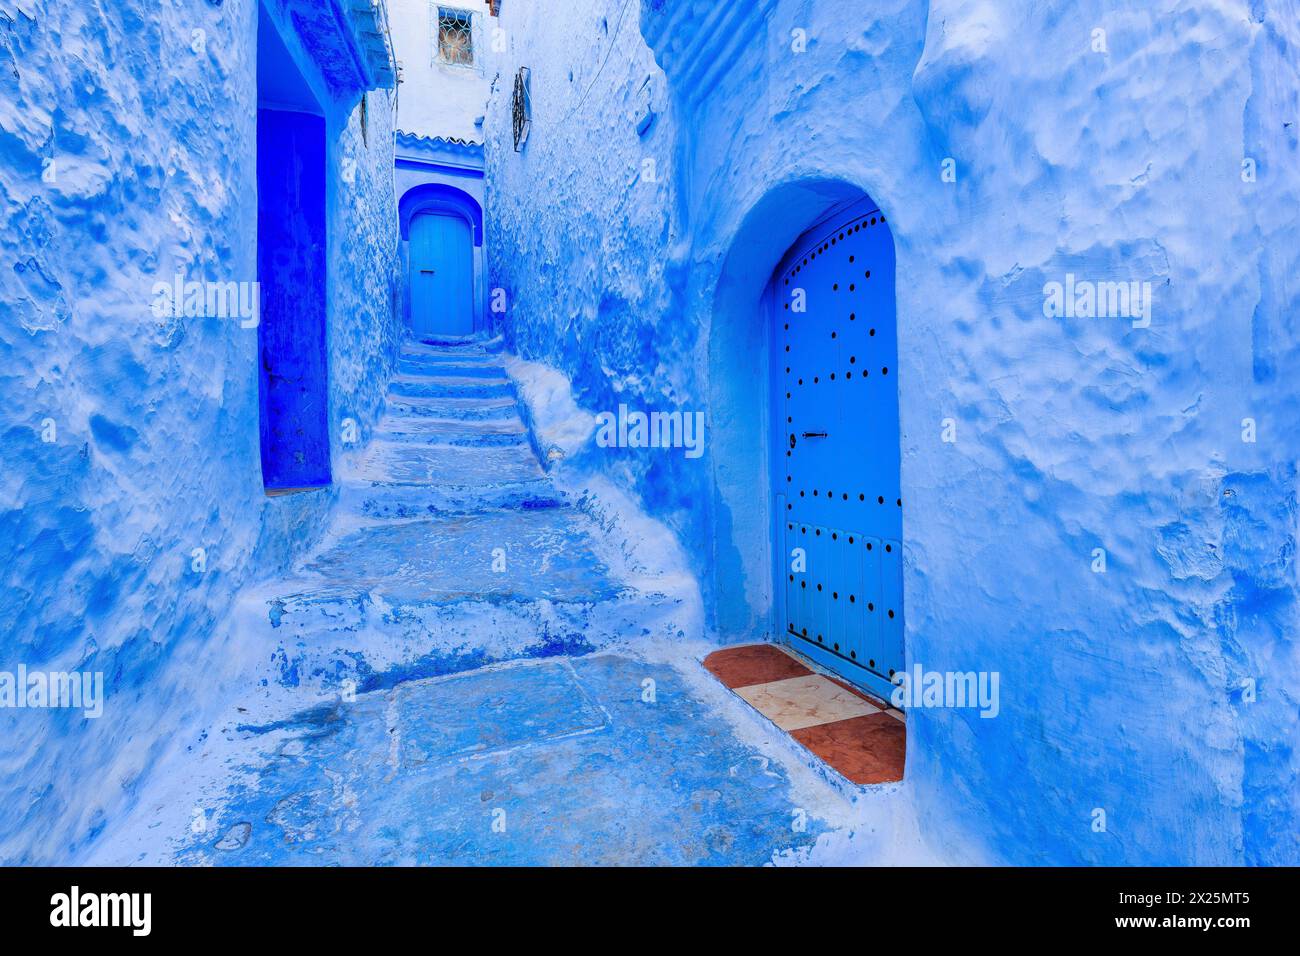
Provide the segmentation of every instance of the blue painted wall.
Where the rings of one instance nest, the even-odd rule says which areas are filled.
[[[683,407],[708,413],[708,450],[703,458],[587,446],[559,467],[602,473],[626,486],[679,533],[704,583],[714,628],[727,640],[772,633],[765,381],[769,346],[758,298],[774,267],[800,232],[837,202],[866,192],[886,211],[896,241],[908,660],[937,671],[998,670],[1002,713],[990,720],[964,710],[916,710],[909,719],[908,793],[942,855],[1023,863],[1300,863],[1297,625],[1297,383],[1298,249],[1294,209],[1300,196],[1294,99],[1300,35],[1284,4],[1134,9],[1130,4],[894,0],[848,6],[828,0],[770,0],[729,6],[578,0],[561,21],[528,4],[504,4],[501,21],[511,44],[497,66],[504,78],[531,67],[533,130],[522,154],[509,147],[509,83],[497,85],[486,120],[491,284],[507,291],[506,336],[523,357],[549,363],[573,379],[575,397],[588,410]],[[1045,316],[1044,287],[1067,276],[1152,283],[1152,323]],[[1244,419],[1256,423],[1257,441],[1243,441]]]
[[[88,721],[78,711],[0,711],[0,861],[74,860],[133,798],[161,755],[185,743],[185,729],[207,718],[236,662],[262,650],[242,646],[229,626],[230,599],[242,585],[283,568],[320,534],[331,491],[267,498],[259,458],[258,331],[226,318],[153,313],[154,287],[181,274],[189,281],[243,282],[257,279],[257,5],[250,0],[172,5],[123,0],[102,7],[31,0],[0,16],[0,312],[0,392],[7,415],[0,437],[6,468],[0,491],[0,667],[103,671],[107,697],[103,717]],[[275,0],[267,9],[325,114],[329,389],[326,396],[331,459],[338,465],[361,448],[378,413],[400,339],[390,92],[370,91],[364,136],[357,92],[347,92],[356,60],[329,32],[341,22],[328,3]],[[357,424],[357,444],[343,441],[346,419]]]

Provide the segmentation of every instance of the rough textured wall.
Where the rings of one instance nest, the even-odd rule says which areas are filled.
[[[670,410],[695,400],[700,388],[690,355],[700,331],[668,308],[684,274],[668,254],[682,239],[673,210],[677,187],[673,172],[674,132],[661,115],[642,137],[636,125],[646,103],[661,112],[668,106],[662,73],[639,35],[637,5],[588,0],[569,5],[561,18],[544,4],[503,4],[500,22],[510,49],[497,59],[486,130],[489,287],[504,289],[507,311],[499,316],[508,342],[522,357],[541,359],[564,372],[573,382],[576,400],[591,411],[616,410],[620,401],[642,409]],[[707,465],[678,451],[650,456],[633,450],[589,448],[581,457],[624,477],[627,484],[654,498],[655,511],[680,532],[699,525],[692,491],[705,487]],[[531,67],[532,128],[523,152],[513,152],[510,99],[518,66]]]
[[[72,859],[133,795],[169,736],[213,699],[212,665],[231,653],[223,614],[241,583],[282,566],[317,533],[330,493],[266,498],[259,471],[256,331],[228,318],[153,316],[153,287],[160,280],[248,281],[256,278],[256,4],[248,0],[201,4],[120,0],[111,4],[8,0],[0,5],[0,355],[0,387],[8,422],[0,432],[7,466],[0,491],[4,589],[0,597],[0,667],[105,672],[106,704],[98,721],[71,710],[0,710],[0,804],[23,812],[0,821],[0,860],[39,861]],[[358,114],[346,106],[331,116],[335,153],[356,157],[355,184],[331,199],[331,422],[355,415],[363,434],[380,400],[397,337],[391,309],[395,247],[391,125],[383,92],[370,97],[368,149],[362,146]],[[204,548],[203,571],[196,571],[195,548]]]
[[[332,168],[348,172],[333,179],[331,246],[329,359],[333,458],[335,474],[363,448],[383,407],[384,396],[404,333],[400,307],[403,278],[398,265],[398,242],[393,161],[394,146],[393,91],[380,89],[366,93],[367,132],[362,136],[359,105],[336,120],[331,141],[336,158]],[[345,423],[349,418],[358,425],[356,441],[344,443]]]
[[[608,471],[672,524],[695,557],[719,630],[731,637],[770,627],[765,543],[765,336],[755,315],[766,268],[846,185],[868,193],[888,215],[897,251],[908,660],[936,671],[999,671],[1002,713],[992,720],[958,709],[914,709],[909,718],[908,785],[932,838],[972,857],[1048,863],[1298,862],[1296,458],[1297,249],[1297,30],[1281,4],[891,2],[858,13],[824,0],[782,1],[702,54],[727,59],[721,71],[665,59],[672,99],[644,139],[632,127],[650,53],[613,1],[589,0],[561,24],[507,4],[503,79],[522,63],[533,68],[533,131],[520,157],[494,139],[508,124],[508,83],[499,80],[488,118],[493,283],[509,291],[506,331],[522,356],[552,364],[573,378],[575,399],[594,412],[628,404],[706,408],[712,425],[704,468],[668,455],[587,449],[572,466]],[[1151,283],[1151,319],[1046,316],[1045,286],[1068,279]],[[693,7],[644,2],[644,35],[691,37]],[[660,164],[657,184],[641,177],[644,158]],[[955,425],[956,442],[942,441],[945,418]]]

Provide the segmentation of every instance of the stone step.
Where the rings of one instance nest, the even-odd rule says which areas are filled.
[[[495,483],[519,482],[544,477],[544,473],[530,447],[480,448],[464,448],[414,445],[373,439],[360,463],[350,477],[365,481],[426,487],[462,488],[487,487]]]
[[[241,632],[267,647],[274,663],[271,679],[297,687],[336,690],[349,680],[361,691],[390,687],[402,681],[455,673],[509,660],[586,654],[621,642],[631,634],[669,637],[681,631],[681,597],[630,590],[595,601],[576,597],[536,600],[484,596],[454,600],[447,597],[396,598],[381,586],[318,583],[306,578],[282,584],[296,584],[299,590],[253,599],[238,610]]]
[[[681,604],[680,599],[633,590],[618,582],[594,550],[589,522],[569,509],[464,515],[362,526],[339,536],[292,577],[261,589],[241,607],[241,627],[271,648],[283,679],[330,688],[349,678],[367,688],[401,679],[464,670],[501,660],[587,651],[636,633],[654,632]]]
[[[474,421],[518,420],[519,414],[515,399],[511,397],[468,398],[440,396],[390,396],[387,401],[388,414]]]
[[[403,351],[422,352],[433,354],[462,353],[496,354],[502,352],[504,344],[502,337],[487,338],[477,335],[470,336],[432,336],[416,340],[408,340],[403,346]]]
[[[379,422],[374,438],[381,441],[438,446],[492,447],[527,444],[528,440],[527,430],[517,417],[491,420],[452,420],[415,416],[387,416]]]
[[[502,379],[506,378],[504,368],[499,361],[491,360],[478,361],[462,358],[413,356],[404,355],[399,358],[398,373],[404,376],[451,376]]]
[[[341,506],[366,517],[390,519],[476,511],[541,510],[565,507],[565,497],[555,490],[526,440],[503,445],[479,444],[468,445],[416,443],[375,438],[359,464],[341,484]]]
[[[466,601],[596,601],[614,596],[618,590],[609,577],[608,569],[596,556],[584,523],[571,510],[490,513],[367,525],[340,536],[302,568],[305,578],[325,584],[358,586],[368,590],[381,589],[392,606],[408,602],[448,604]]]
[[[566,495],[557,491],[549,479],[540,477],[526,480],[499,482],[484,487],[431,487],[393,482],[347,479],[340,483],[339,507],[343,511],[369,518],[391,520],[458,514],[484,513],[502,511],[534,511],[569,508]]]
[[[475,398],[512,397],[514,393],[513,383],[507,378],[483,378],[467,376],[416,376],[399,374],[390,382],[388,395],[392,397],[456,397]]]
[[[471,419],[406,413],[388,412],[379,421],[377,430],[405,434],[425,434],[436,436],[448,431],[461,431],[482,434],[517,434],[527,436],[526,427],[518,415],[505,414],[503,409],[503,414],[495,418]]]

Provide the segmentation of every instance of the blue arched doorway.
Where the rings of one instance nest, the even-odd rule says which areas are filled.
[[[888,699],[893,690],[892,679],[906,661],[901,552],[903,508],[893,236],[882,212],[860,185],[834,177],[807,177],[784,182],[759,196],[736,226],[717,279],[709,337],[710,436],[716,481],[712,528],[717,563],[709,582],[718,632],[738,640],[770,627],[778,638],[821,665]],[[765,402],[754,401],[755,371],[771,383]]]
[[[470,227],[464,219],[458,216],[434,212],[423,212],[414,217],[410,228],[409,273],[411,328],[415,338],[424,339],[442,336],[463,336],[474,332],[472,240]]]
[[[768,298],[772,320],[772,408],[777,530],[777,602],[783,613],[778,622],[787,642],[804,655],[889,699],[895,675],[904,670],[901,457],[893,239],[883,213],[868,197],[835,210],[796,240],[773,273]]]
[[[476,331],[475,274],[475,248],[482,245],[482,210],[474,198],[464,191],[442,183],[430,183],[413,188],[403,195],[398,207],[402,239],[407,241],[409,323],[413,337],[420,339],[471,335]]]

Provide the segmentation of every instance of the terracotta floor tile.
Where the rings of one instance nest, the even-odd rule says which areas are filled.
[[[703,662],[704,666],[726,686],[731,689],[811,674],[811,670],[775,645],[769,644],[749,645],[723,648],[707,656]]]
[[[791,730],[791,736],[854,784],[875,784],[901,780],[903,776],[906,744],[906,725],[886,712]]]

